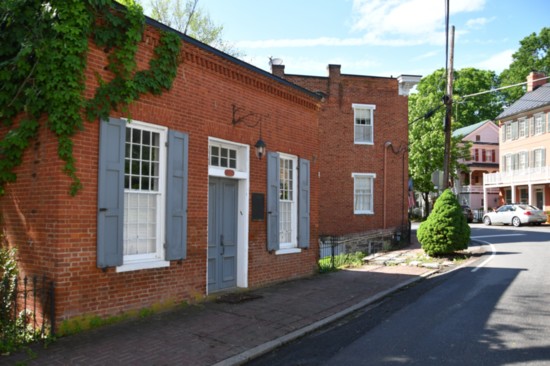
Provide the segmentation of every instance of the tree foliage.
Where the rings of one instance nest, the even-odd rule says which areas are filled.
[[[532,33],[520,41],[520,48],[513,55],[513,60],[508,69],[503,70],[500,76],[502,86],[506,86],[524,82],[531,71],[535,71],[544,72],[548,77],[550,74],[550,28],[545,27],[538,34]],[[502,90],[508,105],[512,104],[525,93],[525,88],[517,87]]]
[[[470,238],[470,228],[468,224],[456,197],[448,188],[436,201],[432,212],[426,221],[419,226],[418,233],[418,239],[421,244],[423,250],[430,256],[446,254],[461,250],[467,249]]]
[[[188,0],[184,1],[178,0],[150,0],[151,11],[150,16],[154,19],[164,24],[235,57],[245,56],[230,43],[223,40],[223,26],[215,24],[210,17],[209,14],[200,8],[196,7],[197,0]]]
[[[409,131],[409,175],[413,179],[415,190],[422,192],[431,192],[435,190],[432,175],[437,171],[442,171],[444,163],[444,120],[446,111],[443,103],[446,79],[444,69],[439,69],[421,80],[417,87],[417,93],[412,94],[409,98],[409,118],[410,122]],[[486,90],[494,87],[497,81],[494,72],[467,68],[455,71],[454,76],[453,93],[456,97],[456,101],[453,105],[453,111],[451,129],[453,130],[485,120],[494,118],[501,110],[498,96],[490,94],[470,99],[461,99],[460,96],[476,93],[480,90]],[[452,137],[451,141],[450,162],[450,176],[454,177],[457,170],[467,169],[458,163],[458,159],[469,157],[470,144],[464,144],[459,137]]]
[[[155,48],[155,57],[150,62],[150,69],[137,71],[135,56],[144,28],[144,17],[141,7],[132,0],[127,0],[125,8],[110,0],[7,0],[0,3],[0,121],[7,132],[0,138],[0,195],[4,193],[4,185],[17,179],[13,169],[21,164],[23,154],[32,139],[37,137],[39,128],[46,127],[58,138],[58,155],[64,163],[63,171],[72,179],[70,193],[75,194],[81,187],[73,154],[72,136],[83,127],[83,111],[90,120],[108,117],[110,110],[124,108],[144,93],[158,94],[171,87],[179,62],[180,38],[174,33],[162,33],[159,45]],[[108,68],[112,75],[111,81],[105,81],[97,74],[99,86],[90,100],[86,99],[84,74],[89,39],[103,48],[109,61]]]

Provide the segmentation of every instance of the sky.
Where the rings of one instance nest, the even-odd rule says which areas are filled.
[[[405,74],[427,76],[437,69],[445,67],[445,0],[198,0],[198,7],[208,13],[214,24],[223,26],[223,39],[231,43],[244,54],[243,61],[270,72],[269,57],[282,58],[286,74],[328,76],[327,64],[340,64],[342,73],[389,77]],[[550,0],[450,0],[450,12],[449,25],[455,26],[454,69],[472,67],[494,71],[498,74],[511,63],[513,53],[520,48],[520,40],[533,33],[538,34],[543,27],[550,27]]]

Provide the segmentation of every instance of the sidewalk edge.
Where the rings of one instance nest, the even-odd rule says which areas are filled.
[[[240,365],[257,357],[273,350],[288,342],[292,341],[341,318],[346,316],[351,313],[369,305],[394,292],[400,289],[438,272],[438,270],[434,270],[410,279],[366,299],[339,312],[299,329],[273,340],[257,346],[241,353],[221,361],[212,366],[229,366]]]

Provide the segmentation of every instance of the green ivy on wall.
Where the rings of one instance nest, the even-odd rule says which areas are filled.
[[[83,187],[78,177],[73,154],[73,135],[83,128],[84,117],[90,121],[107,118],[112,110],[128,111],[128,105],[147,92],[157,95],[171,88],[179,64],[180,40],[176,33],[162,32],[159,44],[155,49],[155,57],[150,61],[148,70],[136,71],[137,65],[135,57],[145,26],[145,20],[141,6],[127,0],[125,8],[111,0],[2,0],[0,9],[0,121],[7,132],[0,141],[0,196],[4,193],[5,184],[16,180],[14,169],[21,164],[23,154],[32,139],[37,138],[40,127],[44,125],[56,135],[58,140],[58,155],[64,162],[64,171],[72,180],[70,192],[73,196]],[[115,76],[107,82],[97,75],[99,86],[90,100],[85,98],[84,76],[89,39],[108,53],[108,70]],[[19,123],[13,123],[17,116]]]

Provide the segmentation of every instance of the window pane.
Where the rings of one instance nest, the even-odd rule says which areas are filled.
[[[150,193],[127,192],[125,195],[125,211],[127,214],[125,218],[124,235],[124,255],[150,254],[156,252],[157,221],[156,208],[158,201],[158,195]]]
[[[354,210],[357,212],[372,212],[372,197],[373,193],[372,188],[373,177],[356,176],[354,180],[355,189],[354,198]]]
[[[279,174],[280,182],[280,188],[279,225],[280,243],[285,244],[295,244],[296,231],[296,212],[297,206],[295,200],[294,190],[295,178],[295,164],[293,159],[284,158],[280,158],[280,170]]]
[[[132,129],[132,142],[135,144],[140,144],[141,142],[141,130],[139,129]]]

